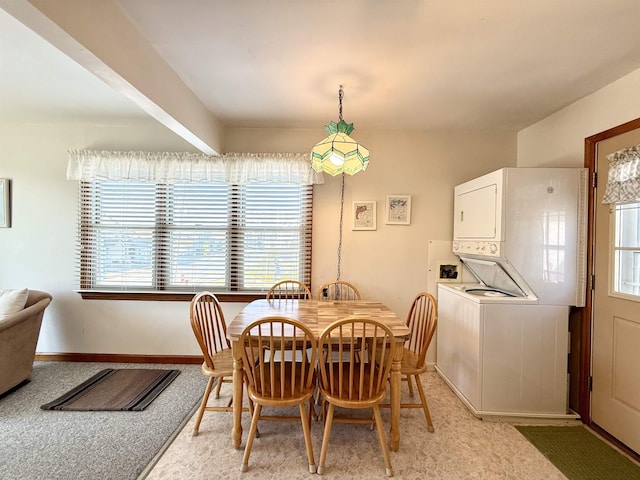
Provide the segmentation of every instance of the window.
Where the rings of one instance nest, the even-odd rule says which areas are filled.
[[[640,296],[640,203],[627,203],[625,204],[615,204],[614,244],[613,249],[613,293]]]
[[[279,279],[290,278],[309,284],[311,263],[312,185],[247,184],[239,186],[220,183],[189,182],[169,183],[94,180],[80,182],[79,245],[81,290],[153,292],[191,292],[205,289],[217,292],[264,292]]]

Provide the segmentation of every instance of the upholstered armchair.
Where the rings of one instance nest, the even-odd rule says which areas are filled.
[[[0,395],[27,380],[31,377],[36,347],[44,311],[51,301],[53,297],[48,293],[36,290],[29,290],[28,295],[24,309],[17,312],[5,315],[0,315]]]

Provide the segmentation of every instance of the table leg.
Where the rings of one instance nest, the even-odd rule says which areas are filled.
[[[401,373],[401,365],[403,350],[402,343],[397,343],[391,369],[390,378],[391,413],[390,430],[390,438],[391,450],[395,452],[399,450],[400,436],[399,426],[400,408]]]
[[[243,393],[243,364],[240,345],[236,342],[232,342],[232,348],[234,360],[233,365],[233,413],[232,441],[234,449],[240,449],[242,438],[242,425],[241,421],[242,417]]]

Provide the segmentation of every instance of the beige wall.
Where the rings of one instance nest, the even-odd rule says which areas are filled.
[[[0,177],[11,178],[14,186],[13,228],[0,230],[0,289],[26,287],[50,291],[54,299],[46,314],[37,351],[169,355],[188,355],[199,353],[188,323],[188,303],[182,302],[85,301],[76,293],[75,250],[77,182],[66,180],[67,149],[75,148],[125,150],[173,151],[191,150],[188,144],[155,121],[133,123],[62,125],[0,125]],[[514,133],[476,132],[455,132],[365,131],[356,129],[352,135],[371,150],[370,168],[364,173],[346,178],[342,278],[356,283],[365,297],[380,299],[404,317],[414,295],[423,290],[435,291],[437,286],[427,281],[427,245],[430,240],[450,240],[452,233],[452,191],[456,184],[500,167],[516,165],[516,137]],[[335,277],[339,219],[340,179],[326,176],[324,185],[318,185],[314,191],[313,274],[312,289]],[[226,151],[273,152],[305,152],[325,134],[321,127],[313,130],[229,129],[225,136]],[[383,201],[387,194],[412,194],[412,223],[408,226],[384,225]],[[377,231],[352,231],[350,227],[352,200],[376,200],[378,205]],[[242,303],[224,303],[225,316],[230,319],[243,307]],[[435,359],[433,348],[429,359]]]
[[[504,166],[515,166],[515,135],[506,133],[471,132],[439,133],[388,131],[368,132],[355,130],[352,136],[372,151],[370,163],[366,172],[346,177],[341,277],[357,285],[364,297],[380,299],[404,316],[413,297],[422,290],[436,291],[435,285],[427,285],[427,241],[432,240],[450,240],[452,236],[453,188],[456,184]],[[325,176],[325,184],[314,188],[314,216],[312,289],[314,294],[321,284],[336,278],[339,229],[341,177]],[[323,137],[323,130],[287,130],[240,129],[228,131],[225,142],[229,151],[288,151],[303,152]],[[390,194],[408,194],[412,196],[411,226],[385,225],[384,206],[385,196]],[[355,200],[375,200],[377,204],[377,231],[353,231],[351,208]]]
[[[371,150],[371,163],[367,172],[346,178],[342,266],[342,278],[355,282],[365,296],[382,300],[404,317],[413,296],[423,290],[435,292],[436,286],[428,275],[427,244],[450,240],[452,232],[452,189],[458,183],[504,166],[546,166],[582,166],[584,138],[640,116],[640,69],[623,78],[518,133],[499,132],[435,132],[355,130],[353,136]],[[180,302],[83,301],[76,292],[75,249],[77,183],[65,179],[68,148],[165,151],[193,151],[191,146],[155,121],[123,121],[115,123],[31,125],[0,124],[0,177],[13,180],[13,227],[0,230],[0,289],[25,287],[47,290],[55,297],[45,316],[38,351],[167,355],[198,354],[188,323],[188,303]],[[335,277],[339,218],[340,178],[325,177],[326,183],[314,189],[313,289]],[[321,128],[310,130],[229,129],[225,135],[226,151],[277,152],[305,152],[325,134]],[[412,194],[412,221],[410,226],[384,225],[383,201],[387,194]],[[351,231],[351,202],[355,200],[377,200],[377,231]],[[225,303],[225,316],[232,318],[243,303]],[[433,348],[428,358],[435,359]]]
[[[76,259],[75,250],[77,215],[77,182],[66,180],[67,150],[75,148],[101,149],[178,151],[191,148],[188,144],[155,121],[122,122],[108,124],[0,125],[0,177],[12,179],[12,228],[0,230],[0,289],[27,287],[52,292],[53,301],[46,311],[38,348],[40,352],[134,353],[141,354],[194,352],[198,347],[189,335],[188,306],[182,303],[154,304],[143,302],[118,302],[84,301],[73,291],[78,288],[75,273]]]
[[[636,118],[640,118],[640,68],[594,93],[572,104],[550,116],[520,131],[517,138],[517,166],[522,167],[575,167],[584,165],[584,139],[588,137]]]

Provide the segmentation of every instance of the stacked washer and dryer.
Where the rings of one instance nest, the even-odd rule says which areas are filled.
[[[476,416],[487,419],[494,417],[516,417],[556,419],[576,419],[577,415],[568,409],[569,310],[571,306],[584,306],[586,291],[586,248],[587,170],[582,168],[503,168],[455,187],[453,251],[476,279],[476,283],[438,284],[437,371]]]

